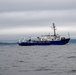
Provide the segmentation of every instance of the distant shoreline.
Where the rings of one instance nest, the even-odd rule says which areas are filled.
[[[1,42],[0,41],[0,45],[16,45],[17,43],[18,42],[13,43]]]
[[[76,39],[72,39],[68,42],[71,43],[76,43]]]

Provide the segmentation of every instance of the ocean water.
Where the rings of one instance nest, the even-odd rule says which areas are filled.
[[[74,43],[68,43],[70,44],[63,45],[59,45],[43,46],[26,46],[10,45],[0,45],[0,75],[76,75],[76,43],[72,44]]]

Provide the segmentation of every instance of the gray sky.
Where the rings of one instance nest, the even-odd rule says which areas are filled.
[[[65,36],[67,36],[68,31],[69,32],[71,36],[71,38],[76,38],[76,28],[75,30],[76,26],[76,0],[0,0],[0,40],[18,40],[20,37],[24,36],[28,36],[30,35],[35,36],[35,34],[37,35],[42,34],[46,34],[50,32],[51,34],[53,33],[51,27],[53,22],[55,23],[57,27],[57,31],[60,35]]]

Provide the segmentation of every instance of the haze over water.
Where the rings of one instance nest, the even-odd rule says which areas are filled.
[[[57,28],[57,34],[61,35],[62,37],[65,36],[67,37],[68,36],[67,32],[69,32],[72,39],[75,39],[76,39],[76,0],[0,0],[0,8],[1,6],[0,13],[0,75],[76,75],[76,44],[74,40],[73,41],[73,43],[71,43],[64,45],[60,45],[42,46],[26,46],[22,47],[17,45],[18,44],[14,44],[15,40],[17,40],[22,37],[32,36],[36,36],[48,34],[48,33],[53,34],[52,29],[52,23],[55,23]],[[14,43],[11,43],[11,39],[12,41]]]
[[[70,44],[63,45],[59,45],[43,46],[26,46],[22,47],[24,46],[12,45],[0,45],[0,75],[76,75],[76,43],[68,43]]]

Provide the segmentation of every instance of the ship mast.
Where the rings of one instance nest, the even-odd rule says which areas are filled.
[[[55,32],[56,28],[54,23],[53,23],[54,35],[55,37],[56,35],[56,30]]]

